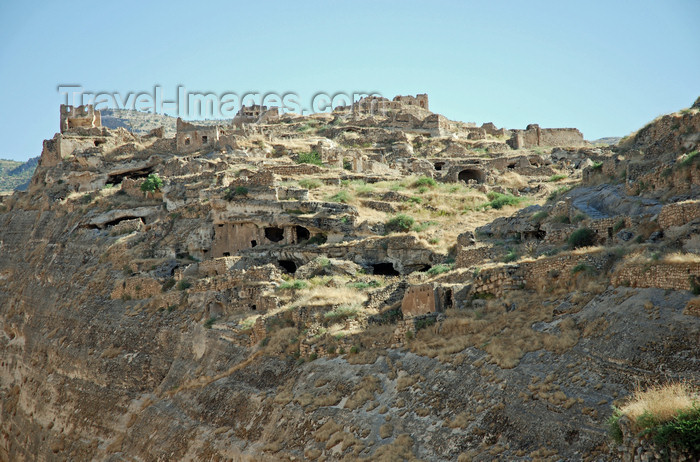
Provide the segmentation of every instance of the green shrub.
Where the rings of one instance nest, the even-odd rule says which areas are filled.
[[[665,453],[668,449],[675,448],[682,450],[689,450],[696,455],[700,454],[700,404],[697,403],[693,408],[679,411],[673,419],[669,421],[663,422],[647,411],[638,418],[636,424],[643,429],[639,436],[646,437],[651,437],[659,448]]]
[[[320,154],[316,151],[312,151],[308,153],[300,153],[297,158],[296,162],[300,164],[310,164],[319,165],[319,166],[323,165]]]
[[[293,281],[286,281],[281,284],[277,287],[277,290],[302,290],[308,288],[308,283],[304,281],[295,280]]]
[[[686,154],[681,161],[680,164],[683,168],[689,166],[699,159],[698,154],[700,151],[696,150]]]
[[[322,182],[316,179],[303,179],[299,181],[299,185],[304,188],[309,190],[318,188],[322,186]]]
[[[183,291],[191,287],[191,283],[188,280],[184,279],[180,281],[179,281],[176,286],[177,290]]]
[[[176,282],[174,278],[169,278],[163,283],[162,288],[162,292],[165,292],[175,286]]]
[[[404,214],[398,214],[385,223],[385,228],[387,232],[408,232],[414,224],[415,222],[414,218]]]
[[[407,199],[407,203],[408,202],[415,204],[421,204],[423,200],[422,198],[416,196],[412,196]]]
[[[348,191],[342,190],[332,196],[328,197],[328,200],[332,202],[347,203],[352,200],[352,196]]]
[[[593,274],[596,270],[594,266],[588,265],[584,263],[579,263],[572,268],[571,272],[572,274],[576,274],[580,272],[584,272],[588,274]]]
[[[616,222],[613,228],[613,231],[616,233],[625,227],[625,223],[626,224],[624,219],[620,219],[620,220]]]
[[[225,189],[223,198],[228,201],[232,201],[236,196],[247,196],[249,189],[244,186],[236,186],[233,190],[229,188]]]
[[[209,329],[210,329],[217,320],[217,318],[215,317],[211,317],[205,321],[204,324],[204,328]]]
[[[414,182],[412,186],[417,188],[424,187],[432,188],[436,186],[437,184],[436,180],[432,178],[423,176],[418,179]]]
[[[433,276],[438,275],[447,272],[451,271],[454,267],[454,264],[439,264],[430,268],[426,273]]]
[[[145,193],[154,193],[162,188],[163,182],[161,178],[156,174],[149,174],[146,180],[144,180],[140,187],[141,191]]]
[[[573,187],[569,186],[561,186],[555,190],[548,196],[548,200],[551,201],[555,200],[558,196],[567,192]]]
[[[613,411],[612,415],[608,418],[607,423],[609,437],[618,444],[622,444],[623,440],[623,434],[620,426],[619,421],[622,416],[621,410],[613,406]]]
[[[506,263],[512,262],[518,259],[518,255],[516,251],[514,250],[510,250],[505,256],[503,259],[503,262]]]
[[[343,169],[346,170],[352,170],[352,161],[350,160],[343,160]]]
[[[324,314],[324,322],[327,324],[333,324],[338,323],[345,320],[354,318],[357,316],[358,312],[357,308],[352,306],[342,305]]]
[[[595,242],[596,238],[596,234],[595,231],[589,228],[579,228],[572,233],[569,237],[567,241],[568,245],[573,248],[576,248],[592,246]]]
[[[541,210],[532,215],[531,220],[534,222],[539,223],[545,219],[546,219],[548,215],[548,211]]]
[[[588,218],[587,215],[586,215],[582,213],[578,213],[573,217],[572,222],[573,223],[578,223]]]
[[[555,182],[560,181],[567,178],[567,175],[561,174],[557,174],[552,176],[547,180],[550,182]]]
[[[603,162],[601,161],[599,162],[594,162],[592,166],[591,165],[591,169],[595,171],[599,171],[602,170]]]
[[[554,217],[553,216],[552,222],[557,223],[568,224],[572,223],[571,222],[568,215],[558,215]]]
[[[493,191],[486,194],[489,201],[483,207],[490,207],[494,209],[500,209],[504,206],[509,205],[516,205],[520,203],[523,199],[509,194],[504,194]]]
[[[309,239],[306,242],[307,245],[317,245],[324,244],[327,240],[327,236],[324,234],[320,233],[313,236]]]

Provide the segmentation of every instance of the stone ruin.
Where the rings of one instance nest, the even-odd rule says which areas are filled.
[[[519,149],[543,146],[551,147],[560,146],[568,147],[583,146],[587,144],[583,137],[583,135],[577,128],[555,128],[541,129],[538,124],[530,124],[523,130],[512,130],[511,138],[506,143],[513,149]]]
[[[78,106],[66,105],[62,104],[60,107],[60,133],[64,133],[72,129],[80,127],[91,128],[102,127],[100,110],[95,110],[92,104]]]

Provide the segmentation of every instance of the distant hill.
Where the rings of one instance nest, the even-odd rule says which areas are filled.
[[[164,127],[166,136],[174,136],[176,129],[176,122],[177,118],[165,115],[148,113],[125,109],[102,109],[101,112],[102,125],[108,128],[113,129],[123,127],[132,132],[138,134],[145,134],[154,129],[162,126]]]
[[[165,136],[170,137],[174,136],[176,132],[176,125],[177,117],[159,114],[148,113],[127,109],[101,109],[101,115],[102,125],[111,129],[115,129],[119,127],[123,127],[136,134],[145,134],[154,129],[162,126],[165,130]],[[194,123],[204,125],[213,125],[217,124],[224,125],[231,123],[231,119],[225,119],[219,120],[214,119],[210,120],[200,120],[194,121]]]
[[[592,144],[597,145],[616,145],[621,139],[621,137],[604,137],[591,141]]]
[[[26,190],[39,160],[39,157],[34,157],[25,162],[21,162],[17,161],[0,159],[0,193],[5,192],[11,192],[15,190]]]

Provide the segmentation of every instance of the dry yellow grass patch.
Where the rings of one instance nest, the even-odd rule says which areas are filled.
[[[695,254],[691,253],[686,253],[677,252],[666,255],[663,259],[663,262],[668,263],[696,263],[700,262],[700,255]]]
[[[679,411],[689,410],[700,401],[700,396],[688,383],[679,382],[662,385],[653,386],[645,390],[637,388],[629,401],[625,405],[621,407],[621,413],[629,417],[634,425],[638,418],[646,412],[650,413],[657,419],[663,422],[672,420]]]
[[[380,381],[378,378],[371,376],[366,376],[357,384],[353,392],[345,403],[345,408],[352,410],[356,409],[364,405],[368,401],[373,400],[375,392],[382,392]]]
[[[559,324],[559,335],[534,331],[531,327],[534,322],[543,321],[548,322],[552,320],[552,308],[543,306],[536,295],[528,294],[519,296],[519,307],[514,311],[506,312],[503,304],[495,300],[489,303],[484,311],[476,311],[465,313],[454,310],[448,310],[448,318],[443,322],[419,331],[414,339],[407,347],[416,354],[437,358],[442,361],[450,361],[452,355],[472,346],[483,349],[490,355],[490,359],[502,368],[514,368],[525,353],[543,348],[559,353],[564,351],[577,343],[579,338],[579,331],[572,319],[565,320]]]
[[[367,295],[360,291],[346,287],[315,287],[304,294],[292,306],[321,306],[346,305],[363,304],[367,299]]]
[[[367,461],[378,462],[410,461],[414,461],[418,460],[413,453],[413,439],[407,434],[401,434],[391,443],[380,447],[369,457],[361,460]]]

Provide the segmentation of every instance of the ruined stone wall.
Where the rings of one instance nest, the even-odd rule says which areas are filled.
[[[76,107],[62,104],[60,107],[60,133],[76,128],[83,127],[88,128],[101,127],[101,115],[100,111],[94,110],[94,106],[90,104]]]
[[[208,147],[213,147],[218,143],[220,135],[220,130],[218,126],[199,126],[183,121],[180,117],[177,121],[176,146],[177,152],[184,153],[196,151]]]
[[[530,148],[542,146],[551,147],[561,147],[584,146],[586,143],[581,132],[577,129],[573,128],[552,128],[542,129],[536,124],[529,124],[525,130],[519,130],[513,131],[511,137],[507,142],[509,146],[514,149]]]
[[[112,299],[126,298],[133,299],[143,299],[152,297],[161,293],[162,283],[155,279],[150,277],[135,276],[118,282],[111,294]]]
[[[542,284],[567,284],[575,275],[573,269],[580,265],[585,265],[599,272],[604,270],[611,258],[607,253],[601,251],[593,253],[578,254],[572,253],[562,254],[527,262],[520,263],[520,270],[518,274],[524,282],[526,287],[531,289],[540,288]]]
[[[479,246],[467,247],[462,247],[459,251],[456,258],[455,265],[456,268],[468,268],[482,263],[485,261],[493,260],[498,258],[502,252],[502,251],[492,246],[483,245]]]
[[[230,257],[221,257],[203,261],[199,263],[199,274],[205,277],[209,277],[226,274],[235,263],[240,260],[240,257],[228,256]]]
[[[419,285],[411,286],[406,290],[402,303],[401,308],[404,317],[411,317],[436,312],[438,307],[436,304],[436,295],[432,284],[423,284]]]
[[[690,200],[692,201],[687,201],[669,204],[663,206],[658,218],[658,223],[661,229],[667,229],[674,226],[681,226],[700,217],[700,200]]]
[[[502,296],[505,290],[516,289],[520,287],[524,282],[523,278],[519,275],[519,267],[516,265],[507,265],[486,269],[481,271],[475,276],[470,295],[477,296],[481,294],[490,294],[496,296]]]
[[[616,286],[625,286],[646,288],[647,287],[653,287],[665,289],[682,290],[693,290],[693,284],[700,284],[700,262],[679,263],[671,262],[658,262],[650,261],[648,262],[636,262],[624,264],[617,267],[611,278],[611,283]]]

